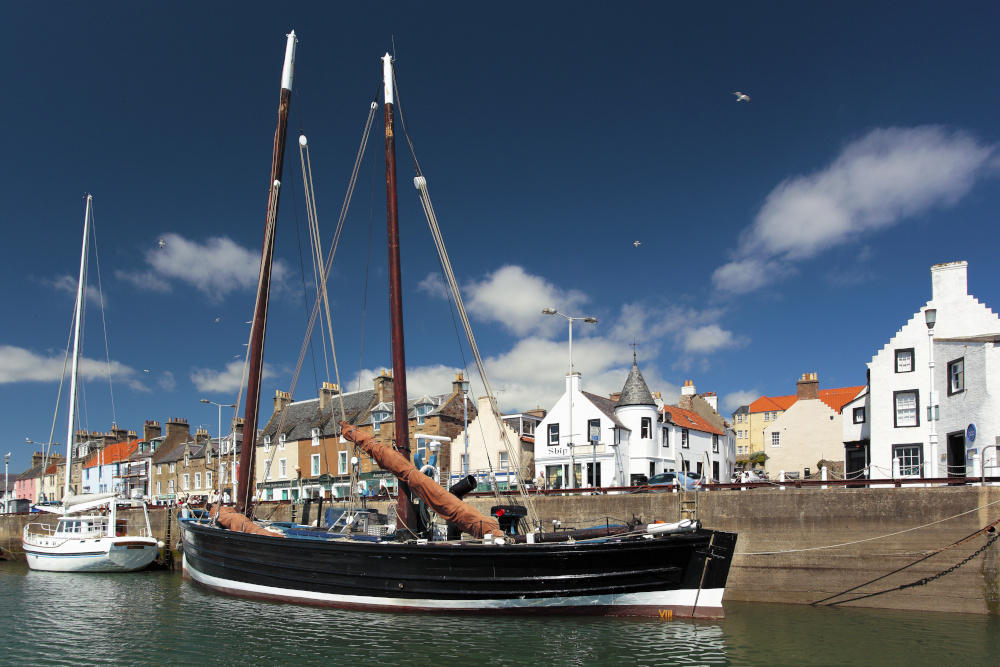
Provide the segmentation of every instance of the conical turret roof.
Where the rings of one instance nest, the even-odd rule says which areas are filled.
[[[634,359],[633,364],[616,406],[616,408],[628,406],[637,406],[642,405],[655,406],[655,402],[647,386],[635,360]]]

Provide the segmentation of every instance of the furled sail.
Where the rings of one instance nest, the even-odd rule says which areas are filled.
[[[449,523],[459,527],[466,533],[478,538],[488,534],[503,536],[496,518],[484,515],[474,508],[455,497],[434,481],[419,471],[410,460],[395,450],[389,445],[377,441],[373,436],[361,433],[353,426],[344,421],[340,421],[341,431],[344,438],[357,444],[383,468],[390,471],[401,481],[409,485],[410,489],[432,509]]]

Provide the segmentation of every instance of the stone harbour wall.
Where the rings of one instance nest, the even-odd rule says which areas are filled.
[[[1000,519],[1000,486],[927,488],[813,489],[771,488],[707,491],[697,494],[697,515],[705,527],[740,533],[725,599],[734,600],[903,609],[1000,615],[1000,541],[987,544],[998,532],[975,534]],[[540,522],[546,531],[552,530],[552,520],[562,521],[561,528],[579,528],[640,519],[644,522],[679,520],[680,493],[627,493],[616,495],[577,496],[539,495],[533,498]],[[0,546],[19,557],[21,527],[29,521],[55,522],[55,516],[35,515],[0,515]],[[175,548],[179,536],[175,509],[153,508],[150,513],[154,535]],[[305,505],[266,504],[258,514],[277,521],[304,520]],[[486,513],[496,502],[492,497],[474,497],[469,501]],[[386,502],[372,502],[370,506],[385,510]],[[316,505],[310,509],[310,520],[316,520]]]

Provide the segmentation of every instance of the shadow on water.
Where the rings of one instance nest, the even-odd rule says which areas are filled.
[[[172,572],[149,572],[127,575],[32,573],[23,564],[7,563],[0,566],[0,600],[7,623],[0,635],[0,664],[13,657],[11,664],[79,665],[326,665],[373,664],[467,666],[508,665],[848,665],[956,662],[984,663],[990,658],[990,645],[1000,639],[1000,622],[994,618],[768,604],[726,603],[728,619],[720,622],[664,621],[649,619],[486,617],[361,613],[245,600],[212,593]]]

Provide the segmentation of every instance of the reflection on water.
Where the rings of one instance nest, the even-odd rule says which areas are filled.
[[[726,603],[727,619],[721,622],[663,621],[648,619],[485,617],[360,613],[244,600],[211,593],[175,573],[81,574],[30,572],[22,563],[0,563],[0,606],[5,620],[0,636],[0,664],[89,665],[348,665],[352,663],[412,665],[686,665],[828,665],[893,663],[933,664],[937,662],[983,664],[990,658],[989,646],[1000,638],[1000,623],[997,618],[765,604]]]

